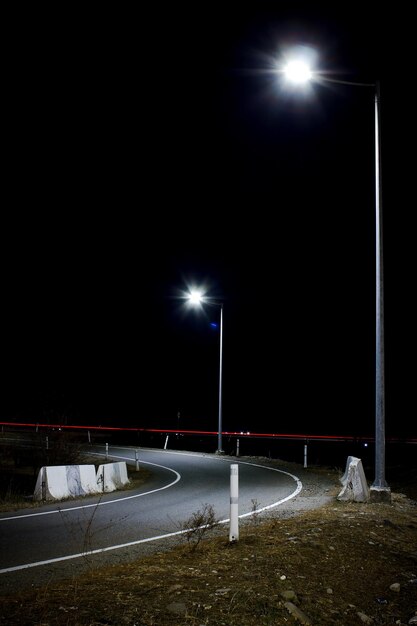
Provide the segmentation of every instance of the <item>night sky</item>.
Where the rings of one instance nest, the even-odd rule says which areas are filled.
[[[396,8],[367,15],[354,3],[338,11],[259,2],[251,8],[235,3],[129,9],[36,9],[10,17],[3,83],[4,180],[1,237],[1,306],[2,312],[0,417],[16,419],[58,419],[78,424],[176,428],[179,411],[182,428],[217,428],[219,334],[209,323],[218,320],[219,308],[206,306],[204,315],[184,311],[176,296],[188,286],[205,283],[207,294],[224,302],[223,425],[225,430],[369,434],[374,428],[375,277],[374,272],[374,105],[372,88],[314,85],[310,97],[285,91],[273,69],[274,60],[294,43],[312,46],[318,51],[318,67],[330,77],[366,82],[381,80],[382,147],[386,312],[386,434],[415,434],[415,335],[414,135],[411,62],[415,56],[409,16]]]

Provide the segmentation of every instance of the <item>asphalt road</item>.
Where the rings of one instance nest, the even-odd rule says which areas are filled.
[[[144,449],[139,449],[140,464],[151,470],[151,476],[141,488],[73,501],[45,505],[38,509],[29,509],[0,515],[0,576],[6,576],[15,572],[81,558],[87,553],[102,554],[164,538],[178,532],[189,517],[206,504],[212,505],[217,518],[227,523],[230,507],[230,464],[239,463],[239,517],[252,514],[255,500],[258,510],[277,507],[297,495],[302,488],[301,480],[287,472],[220,456]],[[135,449],[112,447],[109,452],[109,460],[124,460],[134,465]],[[98,453],[104,455],[103,449],[95,448]]]

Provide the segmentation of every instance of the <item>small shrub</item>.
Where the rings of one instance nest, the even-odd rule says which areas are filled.
[[[252,505],[251,512],[252,513],[251,518],[252,524],[257,528],[260,522],[259,503],[257,499],[252,499],[251,501]]]
[[[186,542],[187,541],[191,551],[195,551],[200,543],[207,533],[218,525],[218,519],[216,518],[213,506],[209,504],[205,504],[202,509],[195,512],[186,521],[181,524],[181,530],[183,531]]]

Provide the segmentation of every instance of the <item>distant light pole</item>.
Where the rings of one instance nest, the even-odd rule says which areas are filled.
[[[302,58],[295,58],[286,65],[283,72],[288,81],[297,86],[312,80],[364,87],[372,87],[375,92],[374,122],[375,126],[375,218],[376,238],[375,261],[376,275],[376,343],[375,366],[375,479],[371,489],[371,496],[372,500],[387,501],[391,499],[390,489],[385,479],[385,393],[384,370],[384,301],[382,214],[382,194],[380,132],[380,83],[361,83],[334,79],[312,71],[308,63],[304,62]]]
[[[204,303],[220,307],[220,334],[219,357],[219,385],[218,408],[218,437],[217,454],[223,454],[222,443],[222,380],[223,358],[223,303],[207,298],[205,298],[202,292],[197,290],[191,290],[187,296],[189,303],[193,306],[200,306]]]

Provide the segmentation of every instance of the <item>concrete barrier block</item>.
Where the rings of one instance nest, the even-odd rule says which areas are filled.
[[[94,465],[68,465],[66,466],[47,466],[40,469],[34,491],[34,500],[61,500],[70,497],[76,497],[98,493],[95,469]]]
[[[346,485],[348,474],[350,464],[353,459],[357,458],[358,457],[348,456],[345,468],[345,471],[343,475],[340,479],[340,482],[343,484],[341,485]]]
[[[343,486],[343,488],[336,498],[339,500],[344,501],[367,502],[370,497],[370,491],[368,486],[363,468],[361,459],[351,456],[349,456],[347,460],[346,469],[344,474],[340,480]]]
[[[129,479],[127,473],[127,469],[126,462],[117,462],[115,463],[111,463],[100,465],[97,472],[97,486],[100,491],[110,492],[123,487],[129,483]]]

